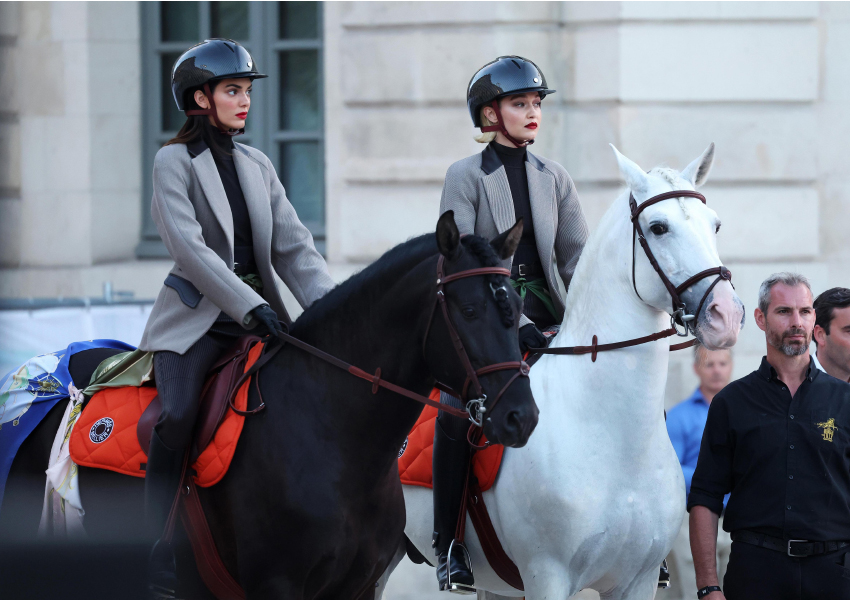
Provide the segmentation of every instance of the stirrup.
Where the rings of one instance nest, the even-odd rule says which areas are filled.
[[[446,591],[457,594],[468,595],[477,594],[476,588],[467,584],[459,583],[453,583],[451,577],[451,567],[452,553],[456,540],[452,538],[447,555],[447,566],[446,570],[447,582],[447,586]],[[474,580],[474,574],[472,566],[471,558],[468,551],[462,543],[458,545],[462,549],[466,559],[466,564],[469,568],[469,571]]]
[[[657,587],[660,589],[667,589],[671,587],[671,579],[666,559],[664,559],[661,565]]]

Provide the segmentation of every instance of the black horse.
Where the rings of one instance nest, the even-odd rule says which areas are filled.
[[[198,491],[222,560],[251,598],[312,599],[373,599],[375,583],[389,563],[405,526],[404,501],[397,471],[397,453],[424,406],[382,388],[373,396],[372,385],[288,345],[258,372],[267,409],[247,419],[229,471],[220,484]],[[401,244],[307,309],[291,328],[292,335],[370,373],[380,366],[383,378],[425,396],[438,380],[460,390],[467,376],[438,310],[425,343],[426,330],[435,301],[438,256],[445,257],[445,274],[497,264],[514,252],[523,228],[520,222],[490,243],[477,236],[460,237],[451,212],[440,217],[436,232]],[[521,360],[517,332],[521,301],[503,275],[481,275],[455,281],[444,288],[450,316],[475,369],[496,363]],[[142,521],[142,480],[81,468],[80,481],[88,535],[105,540],[120,530],[126,535]],[[511,446],[524,446],[539,418],[527,378],[520,378],[507,388],[497,406],[486,413],[485,433],[490,441]],[[42,473],[63,406],[57,406],[21,449],[9,481],[1,519],[8,524],[8,498],[22,498],[14,489],[23,476]],[[517,371],[500,371],[480,377],[487,396],[493,399]],[[39,476],[38,504],[28,517],[37,522],[44,479]],[[259,404],[252,385],[249,406]],[[198,583],[195,572],[184,579]],[[179,569],[187,564],[178,553]],[[508,293],[495,293],[503,285]],[[20,526],[24,516],[14,518]]]

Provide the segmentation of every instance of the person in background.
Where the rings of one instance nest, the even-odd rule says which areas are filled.
[[[729,384],[715,396],[710,407],[688,500],[690,536],[699,600],[850,600],[850,386],[816,369],[808,351],[816,318],[808,279],[796,273],[777,273],[767,278],[760,286],[755,322],[765,333],[767,353],[757,370]],[[724,514],[723,529],[731,533],[732,545],[722,590],[716,569],[716,542],[720,513]]]
[[[850,382],[850,289],[846,288],[836,287],[825,291],[816,298],[813,305],[815,310],[816,316],[813,338],[817,346],[817,354],[812,357],[816,367],[834,377],[843,381]]]
[[[667,416],[668,433],[682,467],[685,481],[686,495],[690,493],[691,482],[697,463],[703,432],[711,403],[715,395],[730,382],[733,366],[731,350],[710,351],[697,344],[693,354],[693,369],[699,379],[699,385],[689,397],[671,409]],[[672,584],[668,600],[691,599],[697,591],[693,560],[690,549],[688,521],[686,517],[668,559],[672,573]],[[718,570],[722,577],[728,560],[731,541],[728,534],[722,531],[717,548]]]

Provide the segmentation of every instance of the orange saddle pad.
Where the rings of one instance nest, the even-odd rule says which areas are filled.
[[[140,444],[137,435],[137,425],[141,416],[157,393],[154,386],[108,388],[94,394],[78,419],[71,434],[69,450],[72,460],[79,465],[110,470],[137,477],[144,477],[147,457]],[[234,454],[246,418],[228,409],[226,414],[209,445],[203,450],[192,467],[195,471],[194,482],[201,487],[209,487],[220,481],[227,472]],[[250,380],[246,381],[238,390],[234,402],[237,409],[246,410]],[[258,360],[263,344],[255,344],[249,352],[245,370],[247,370]]]
[[[432,461],[435,426],[438,410],[430,406],[426,406],[407,438],[399,453],[398,468],[402,485],[414,485],[432,488]],[[504,452],[504,445],[493,445],[474,454],[472,462],[473,471],[483,492],[490,489],[495,482]],[[440,401],[440,391],[435,388],[429,398]],[[483,436],[481,442],[487,441]]]

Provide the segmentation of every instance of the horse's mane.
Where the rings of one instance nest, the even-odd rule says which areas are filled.
[[[374,293],[375,290],[386,288],[388,283],[396,281],[418,264],[427,258],[436,255],[438,251],[435,234],[432,233],[413,238],[389,250],[373,263],[337,286],[305,310],[292,326],[293,332],[303,328],[310,328],[320,324],[345,307],[350,307],[361,295]],[[496,252],[486,240],[478,236],[468,235],[461,239],[463,246],[479,259],[483,266],[498,266],[500,262]],[[513,326],[513,310],[508,300],[498,302],[506,326]]]

